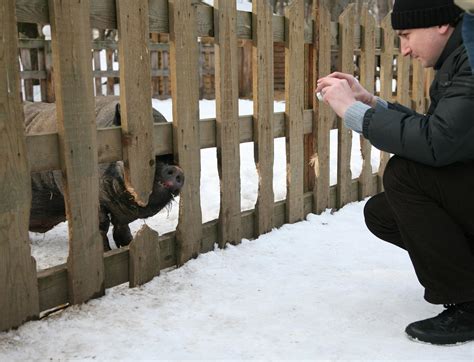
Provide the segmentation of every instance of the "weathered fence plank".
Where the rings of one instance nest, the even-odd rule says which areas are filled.
[[[285,13],[287,18],[288,36],[285,46],[285,67],[286,133],[287,191],[286,214],[286,221],[291,224],[304,218],[303,190],[304,186],[303,174],[304,170],[303,123],[304,97],[304,55],[304,23],[304,1],[293,1],[286,9]]]
[[[240,181],[240,136],[238,110],[238,56],[236,29],[236,3],[226,0],[218,0],[214,2],[215,10],[215,27],[217,31],[215,35],[215,65],[216,111],[216,128],[218,167],[220,178],[220,209],[218,229],[219,233],[219,246],[223,248],[228,241],[233,245],[241,242],[241,218]]]
[[[338,117],[338,148],[337,191],[337,207],[340,208],[349,202],[350,196],[350,188],[352,176],[350,167],[352,140],[352,129],[345,127],[343,119]],[[339,27],[340,51],[339,55],[341,64],[340,70],[344,73],[354,74],[354,63],[353,59],[354,49],[354,44],[355,4],[349,4],[339,18]]]
[[[380,93],[381,97],[387,101],[392,102],[393,100],[392,84],[393,76],[393,67],[394,45],[394,38],[395,34],[392,28],[390,13],[383,20],[381,26],[383,32],[382,55],[381,53],[380,66]],[[382,181],[383,173],[390,157],[389,153],[381,151],[380,158],[380,162],[378,171],[379,179],[378,190],[379,192],[383,191],[383,183]]]
[[[313,115],[312,120],[314,152],[312,159],[315,175],[313,194],[314,200],[313,204],[315,213],[320,213],[329,207],[329,188],[330,184],[329,157],[330,130],[331,128],[331,109],[324,102],[320,102],[314,97]],[[313,62],[313,88],[317,89],[317,80],[322,77],[328,75],[331,71],[331,58],[330,13],[322,4],[321,0],[313,2],[313,7],[314,29],[313,34],[318,34],[314,38],[313,57],[316,61]]]
[[[124,141],[123,155],[124,159],[124,176],[126,188],[134,197],[136,202],[142,206],[147,205],[149,196],[152,192],[155,169],[155,157],[153,147],[153,130],[151,96],[150,57],[148,47],[149,32],[148,19],[148,0],[137,0],[132,2],[125,0],[117,0],[117,13],[119,37],[120,89],[121,124]]]
[[[405,57],[400,53],[397,57],[397,88],[396,86],[397,94],[397,102],[407,107],[411,107],[410,90],[410,71],[411,61],[409,58]]]
[[[361,15],[361,22],[363,38],[361,42],[360,75],[360,84],[371,93],[374,93],[375,89],[375,38],[376,22],[374,17],[369,13],[367,4],[364,4]],[[372,173],[371,156],[372,146],[370,142],[361,135],[360,140],[362,160],[363,160],[361,173],[359,177],[359,183],[360,187],[359,194],[359,199],[362,200],[368,196],[373,195],[375,191],[372,187]]]
[[[39,302],[35,259],[31,257],[30,242],[28,233],[29,219],[31,204],[31,182],[28,164],[26,144],[24,136],[23,113],[21,106],[19,72],[17,50],[17,31],[14,0],[5,0],[0,5],[0,129],[0,154],[0,191],[2,198],[0,206],[0,332],[18,326],[25,321],[37,317],[39,313]]]
[[[160,257],[159,236],[157,232],[151,229],[147,225],[143,225],[141,229],[137,233],[129,246],[129,255],[130,259],[129,264],[129,284],[131,288],[147,283],[160,273]]]
[[[418,61],[413,59],[413,72],[412,97],[413,107],[416,112],[423,113],[425,112],[425,106],[424,77],[425,73],[422,64]]]
[[[99,232],[98,217],[99,203],[98,186],[98,165],[96,131],[91,62],[91,40],[89,16],[89,0],[79,0],[64,2],[60,0],[51,0],[49,4],[52,32],[53,61],[56,76],[55,81],[59,142],[65,194],[65,200],[69,231],[69,253],[68,262],[69,298],[72,303],[81,303],[104,293],[103,243]]]
[[[198,255],[202,238],[202,215],[200,201],[200,162],[199,121],[199,81],[196,69],[198,65],[198,50],[196,26],[196,11],[193,0],[173,0],[169,2],[170,22],[170,50],[171,84],[173,99],[173,138],[175,158],[186,175],[186,180],[180,194],[179,219],[176,236],[178,241],[178,265],[182,265],[189,259]]]
[[[253,19],[253,46],[252,50],[253,58],[253,94],[254,104],[253,108],[254,128],[254,154],[258,175],[258,196],[255,208],[256,212],[256,219],[255,226],[257,236],[271,230],[273,226],[273,214],[271,206],[274,200],[273,183],[274,144],[273,137],[273,108],[274,98],[273,75],[273,50],[272,27],[272,7],[266,0],[259,0],[252,3]]]

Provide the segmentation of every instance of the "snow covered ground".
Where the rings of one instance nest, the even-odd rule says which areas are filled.
[[[422,300],[423,291],[417,282],[406,252],[373,238],[362,223],[363,202],[348,205],[335,214],[309,215],[306,221],[284,226],[253,241],[244,240],[241,245],[207,253],[177,269],[169,269],[146,285],[133,289],[123,285],[107,290],[106,296],[80,306],[75,306],[41,321],[29,322],[17,330],[0,334],[0,360],[100,360],[121,359],[125,360],[156,359],[179,360],[244,359],[379,360],[425,360],[474,361],[474,343],[450,347],[438,347],[409,341],[403,331],[406,325],[415,320],[431,316],[440,311],[441,307],[428,304]]]

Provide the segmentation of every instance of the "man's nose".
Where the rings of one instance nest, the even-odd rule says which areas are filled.
[[[400,45],[401,52],[403,56],[407,56],[411,54],[411,48],[408,46],[402,41]]]

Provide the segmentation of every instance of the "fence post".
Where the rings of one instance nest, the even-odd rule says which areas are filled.
[[[318,214],[325,210],[329,205],[330,180],[329,167],[329,155],[330,131],[332,120],[330,106],[316,100],[313,95],[313,136],[314,154],[312,159],[315,175],[313,191],[313,211]],[[313,33],[313,59],[315,60],[313,64],[313,89],[317,89],[317,80],[321,77],[328,75],[331,70],[331,47],[330,24],[330,13],[323,5],[322,0],[314,0],[313,7],[313,16],[314,20]]]
[[[90,5],[88,0],[77,0],[65,2],[58,0],[50,0],[49,5],[50,13],[55,80],[59,146],[69,233],[69,254],[68,261],[69,301],[75,305],[104,294],[104,277],[103,244],[99,231],[99,212],[97,136],[92,78],[91,49]]]
[[[120,100],[122,135],[124,141],[123,156],[124,154],[125,184],[127,189],[134,197],[136,202],[141,206],[146,206],[153,187],[155,172],[155,157],[153,143],[153,121],[151,99],[151,85],[150,58],[148,46],[149,38],[148,0],[137,0],[131,2],[127,0],[120,0],[116,1],[117,9],[117,20],[119,35],[120,88]]]
[[[304,56],[305,52],[304,39],[304,1],[294,1],[286,8],[285,12],[288,31],[285,46],[285,97],[286,103],[285,114],[286,128],[287,193],[286,206],[286,222],[291,223],[304,219],[304,204],[303,200],[304,184],[303,176],[304,168],[304,143],[303,121],[304,99],[305,92],[304,88]]]
[[[381,85],[380,93],[381,97],[387,101],[392,101],[393,94],[392,90],[393,70],[393,59],[394,37],[394,32],[391,25],[391,17],[389,13],[383,20],[381,26],[383,34],[382,50],[380,64],[380,87]],[[380,156],[380,163],[378,173],[378,192],[383,191],[383,173],[390,157],[389,153],[381,151]]]
[[[21,104],[18,59],[18,42],[14,0],[6,0],[1,3],[0,8],[0,127],[2,131],[0,135],[0,174],[0,191],[2,195],[0,211],[0,332],[18,326],[25,321],[39,316],[39,301],[35,259],[31,256],[30,243],[28,232],[29,218],[31,203],[31,182],[24,131],[24,118]]]
[[[218,242],[220,247],[224,247],[227,242],[234,244],[241,243],[241,211],[240,188],[240,140],[238,112],[238,53],[236,29],[237,23],[237,16],[236,3],[228,0],[216,0],[214,5],[215,9],[214,20],[216,32],[215,37],[215,73],[216,107],[216,125],[218,168],[220,179],[220,211],[218,228],[219,232]]]
[[[257,202],[255,208],[255,232],[257,236],[270,231],[273,227],[273,207],[274,203],[273,180],[274,139],[273,134],[273,114],[274,92],[273,52],[272,7],[267,0],[258,0],[253,2],[252,7],[253,16],[252,20],[253,42],[253,96],[254,100],[253,113],[254,147],[254,153],[259,182]]]
[[[201,168],[199,129],[199,82],[197,68],[198,62],[197,24],[195,0],[171,0],[169,4],[170,32],[170,46],[171,88],[173,99],[173,141],[175,157],[186,176],[186,180],[180,194],[179,220],[176,232],[176,236],[178,248],[177,257],[177,264],[181,265],[191,258],[195,257],[199,254],[202,237],[202,215],[200,201],[200,166]]]
[[[374,93],[375,89],[375,31],[376,25],[375,18],[369,13],[367,4],[364,4],[362,9],[361,20],[362,29],[360,65],[360,84],[371,93]],[[359,200],[361,200],[368,196],[373,195],[375,191],[373,184],[371,157],[372,144],[361,135],[360,137],[361,153],[363,161],[362,168],[359,178]]]

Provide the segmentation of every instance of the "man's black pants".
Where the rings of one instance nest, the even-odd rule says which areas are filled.
[[[447,304],[474,301],[474,161],[466,163],[458,163],[443,167],[431,167],[395,156],[390,159],[385,171],[383,181],[385,191],[371,198],[367,203],[364,210],[365,221],[369,230],[378,237],[407,250],[415,269],[418,279],[425,289],[425,300],[435,304]]]

